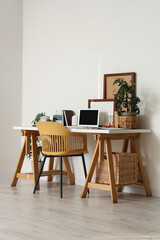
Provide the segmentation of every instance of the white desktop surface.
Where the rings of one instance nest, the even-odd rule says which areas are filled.
[[[110,128],[102,129],[96,128],[98,129],[88,128],[77,128],[79,127],[75,128],[73,127],[72,129],[71,127],[68,129],[72,132],[86,133],[89,134],[89,133],[94,134],[113,134],[130,133],[151,133],[151,129],[132,129],[116,128]],[[16,130],[27,130],[36,131],[38,130],[37,127],[27,126],[14,126],[13,129]]]

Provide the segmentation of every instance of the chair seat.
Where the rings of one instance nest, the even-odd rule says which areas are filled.
[[[82,153],[85,154],[90,153],[88,151],[84,151],[80,152],[81,151],[75,151],[75,152],[70,154],[68,153],[69,154],[63,153],[65,154],[61,153],[62,154],[58,153],[53,152],[55,153],[53,154],[50,153],[49,155],[48,154],[48,152],[43,151],[43,154],[46,155],[55,157],[58,157],[63,156],[61,157],[70,156],[74,155],[72,156],[77,155],[81,155]]]

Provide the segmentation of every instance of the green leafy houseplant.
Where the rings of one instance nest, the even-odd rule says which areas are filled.
[[[37,136],[37,142],[36,140],[37,144],[37,153],[38,161],[41,161],[40,155],[41,157],[42,153],[42,148],[40,136]],[[42,113],[38,113],[35,118],[36,119],[33,119],[31,123],[33,128],[34,127],[36,126],[36,122],[39,122],[40,121],[42,117],[46,116],[45,112],[40,112]],[[27,158],[30,159],[32,158],[32,147],[30,142],[30,154],[27,155]],[[52,120],[48,120],[46,121],[50,121]]]
[[[135,91],[133,86],[136,83],[132,82],[133,85],[129,85],[123,78],[119,78],[115,80],[113,84],[114,85],[118,84],[119,88],[116,94],[114,94],[115,104],[116,110],[118,115],[120,115],[123,109],[125,109],[127,113],[128,112],[132,112],[138,114],[136,115],[140,114],[140,110],[138,106],[137,105],[140,101],[139,97],[136,96]]]
[[[45,112],[40,112],[42,113],[38,113],[35,118],[34,121],[33,119],[31,123],[34,128],[36,126],[36,122],[39,122],[42,117],[46,116]]]

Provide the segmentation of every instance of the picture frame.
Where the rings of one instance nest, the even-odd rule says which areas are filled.
[[[118,86],[114,85],[113,84],[115,80],[119,78],[123,78],[125,81],[129,83],[134,87],[136,93],[136,88],[134,84],[130,83],[133,82],[136,84],[136,73],[134,72],[127,72],[125,73],[118,73],[108,74],[104,74],[104,85],[103,98],[106,99],[114,99],[114,95],[118,90]]]
[[[88,108],[99,109],[100,111],[99,120],[99,124],[100,126],[104,126],[107,121],[111,122],[109,123],[114,123],[114,117],[115,107],[115,103],[114,99],[88,99]],[[109,118],[110,116],[110,120]]]

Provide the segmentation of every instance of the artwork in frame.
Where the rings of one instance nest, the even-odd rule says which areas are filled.
[[[114,99],[89,99],[88,102],[88,108],[98,109],[100,110],[99,123],[100,126],[104,126],[107,122],[111,124],[114,123],[114,118],[115,104]]]
[[[115,80],[119,78],[123,78],[127,83],[129,83],[134,86],[135,92],[136,90],[135,86],[132,82],[136,83],[136,73],[134,72],[129,72],[125,73],[120,73],[108,74],[104,74],[104,89],[103,98],[106,99],[114,99],[114,95],[118,90],[118,86],[114,85],[113,84]]]

